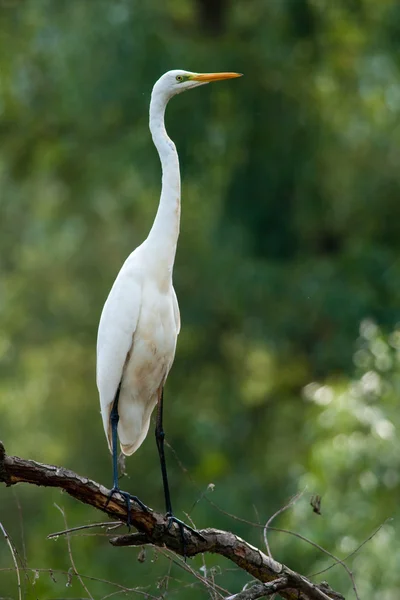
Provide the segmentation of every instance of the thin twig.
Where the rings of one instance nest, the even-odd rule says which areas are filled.
[[[159,600],[159,597],[153,595],[149,592],[145,591],[135,588],[128,588],[119,583],[91,576],[81,574],[80,577],[95,582],[99,583],[113,586],[119,588],[118,592],[134,592],[140,595],[146,596],[146,600]],[[62,575],[70,576],[72,572],[59,569],[31,568],[27,567],[27,570],[34,573],[47,573],[53,578],[55,573]],[[0,568],[0,572],[14,571],[15,569],[9,567],[4,568]]]
[[[261,526],[260,520],[259,513],[256,506],[253,503],[253,508],[259,525]],[[273,593],[271,597],[271,600],[275,600],[276,596],[276,593]],[[260,535],[261,539],[261,543],[263,540],[263,536],[264,530],[263,531]]]
[[[348,557],[342,560],[337,557],[321,546],[302,535],[292,531],[284,529],[272,527],[269,527],[269,530],[288,534],[297,537],[315,547],[335,560],[335,564],[341,564],[348,574],[357,600],[360,600],[353,573],[344,562]],[[217,510],[223,514],[233,519],[255,527],[260,527],[258,524],[243,518],[234,515],[223,509],[207,497],[205,497],[206,501],[212,505]],[[331,565],[330,568],[335,565]]]
[[[157,586],[158,589],[162,589],[161,596],[161,598],[164,598],[167,594],[168,596],[168,591],[169,583],[172,578],[171,576],[172,564],[173,564],[172,560],[170,556],[169,557],[165,556],[165,558],[168,558],[168,569],[167,574],[162,577],[158,579]],[[158,555],[157,553],[157,557],[158,559]]]
[[[253,508],[255,515],[257,519],[257,523],[259,527],[262,527],[259,513],[257,508],[255,504],[253,504]],[[261,530],[260,535],[260,541],[262,545],[263,539],[263,533]]]
[[[315,547],[335,560],[337,564],[341,564],[348,574],[352,583],[353,590],[357,600],[360,600],[353,573],[351,571],[343,561],[325,549],[323,547],[298,533],[289,530],[273,527],[269,527],[269,530],[288,534],[297,537]],[[205,500],[221,513],[237,521],[245,523],[254,527],[261,527],[258,524],[228,512],[223,509],[207,497],[205,495]]]
[[[9,547],[13,560],[15,567],[17,578],[18,592],[18,596],[19,600],[22,600],[22,595],[21,582],[19,568],[14,547],[9,535],[8,534],[2,523],[0,521],[0,527],[3,533],[5,539]]]
[[[90,600],[94,600],[94,599],[86,585],[77,570],[75,564],[72,554],[72,551],[70,539],[70,535],[66,533],[66,537],[69,556],[74,575],[75,575],[81,584],[88,596],[89,596]],[[66,516],[64,509],[55,503],[56,508],[60,511],[63,517],[66,530],[68,527]]]
[[[21,534],[21,542],[23,550],[23,555],[22,557],[16,546],[14,546],[15,555],[24,573],[24,577],[26,581],[31,585],[34,583],[31,580],[29,572],[26,567],[27,567],[27,560],[25,540],[24,529],[22,508],[18,496],[17,492],[13,489],[13,495],[18,508],[20,528]]]
[[[299,492],[289,500],[289,503],[288,503],[277,511],[269,518],[264,527],[263,531],[264,541],[269,557],[273,559],[270,549],[267,537],[267,531],[271,522],[278,516],[288,509],[293,506],[296,502],[304,493],[306,489],[306,487],[303,491]]]
[[[146,599],[148,600],[152,598],[156,600],[160,600],[158,598],[148,593],[147,591],[141,590],[137,588],[126,588],[124,589],[120,589],[110,593],[105,596],[103,596],[101,600],[105,600],[114,596],[118,594],[122,594],[122,593],[126,594],[128,592],[133,592],[142,595],[146,596]]]
[[[369,541],[390,521],[393,519],[390,517],[383,522],[372,534],[368,537],[354,550],[344,558],[342,559],[343,563],[353,556]],[[334,567],[338,564],[340,564],[340,561],[336,561],[329,566],[320,571],[319,571],[307,576],[311,578],[324,573]]]
[[[69,534],[78,531],[91,528],[102,527],[107,527],[111,530],[124,525],[121,521],[117,521],[113,522],[109,521],[107,522],[103,522],[91,524],[84,525],[71,528],[57,532],[47,535],[47,539],[57,538],[60,536]]]
[[[204,573],[204,577],[207,579],[208,578],[207,573],[208,573],[207,568],[205,557],[205,554],[203,553],[201,554],[202,560]],[[194,521],[188,513],[185,513],[190,523],[195,530],[196,528]]]
[[[223,594],[229,594],[228,590],[217,584],[212,585],[208,580],[208,579],[202,576],[191,567],[182,559],[178,556],[171,556],[169,549],[158,548],[158,552],[170,558],[174,564],[178,566],[191,574],[208,588],[209,588],[221,598],[225,598]]]
[[[347,572],[350,578],[355,595],[357,600],[360,600],[354,578],[354,575],[343,561],[325,549],[321,546],[302,535],[292,531],[284,529],[272,527],[269,527],[269,530],[288,534],[299,538],[306,542],[315,547],[335,560],[337,564],[341,564]],[[211,504],[214,508],[223,514],[237,521],[245,523],[254,527],[261,527],[258,524],[243,518],[232,514],[226,511],[219,506],[207,497],[205,497],[206,501]]]
[[[340,559],[317,543],[296,532],[289,530],[274,527],[270,527],[270,530],[285,533],[296,537],[306,542],[332,558],[345,569],[349,576],[352,583],[352,586],[357,600],[360,600],[355,582],[354,576],[352,572],[346,564]]]
[[[25,539],[23,516],[23,514],[21,504],[16,490],[13,490],[13,493],[16,504],[18,509],[21,537],[21,541],[23,553],[23,558],[25,566],[27,563],[27,557]]]

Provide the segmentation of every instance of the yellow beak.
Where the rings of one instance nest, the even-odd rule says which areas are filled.
[[[233,72],[222,72],[220,73],[213,73],[199,74],[193,75],[189,78],[192,80],[206,83],[210,82],[223,80],[236,78],[242,76],[242,74]]]

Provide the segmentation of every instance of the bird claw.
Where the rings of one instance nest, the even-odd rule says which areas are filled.
[[[199,537],[202,541],[206,541],[203,535],[183,521],[179,519],[172,514],[167,513],[166,518],[168,519],[167,530],[168,532],[171,528],[173,523],[177,524],[179,528],[182,542],[182,547],[183,555],[186,562],[187,556],[186,551],[187,547],[185,538],[184,533],[184,529],[186,529],[195,535]]]
[[[192,527],[188,525],[183,521],[171,514],[167,514],[166,516],[168,520],[168,524],[167,529],[168,531],[171,527],[173,522],[174,522],[181,528],[185,528],[195,535],[197,536],[204,541],[206,541],[206,538],[198,531]]]
[[[119,489],[119,488],[114,486],[110,491],[104,508],[106,509],[113,496],[118,493],[124,500],[126,505],[127,511],[127,519],[126,524],[130,530],[131,524],[131,513],[130,515],[131,508],[131,502],[133,501],[140,506],[140,508],[146,512],[149,512],[149,508],[137,497]]]

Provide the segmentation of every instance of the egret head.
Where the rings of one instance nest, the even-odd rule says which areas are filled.
[[[153,92],[157,93],[168,99],[177,94],[192,88],[200,86],[210,82],[240,77],[241,74],[232,72],[212,73],[208,73],[202,74],[190,72],[183,70],[172,70],[165,73],[154,85]]]

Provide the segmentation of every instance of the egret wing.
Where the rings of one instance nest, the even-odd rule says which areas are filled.
[[[173,309],[176,327],[176,331],[177,335],[179,334],[181,326],[180,313],[176,293],[173,287],[172,288]]]
[[[96,376],[99,393],[104,428],[111,450],[110,414],[117,390],[122,378],[124,368],[128,354],[132,347],[141,307],[141,286],[139,273],[125,263],[116,279],[104,306],[100,320],[97,342],[97,371]]]

